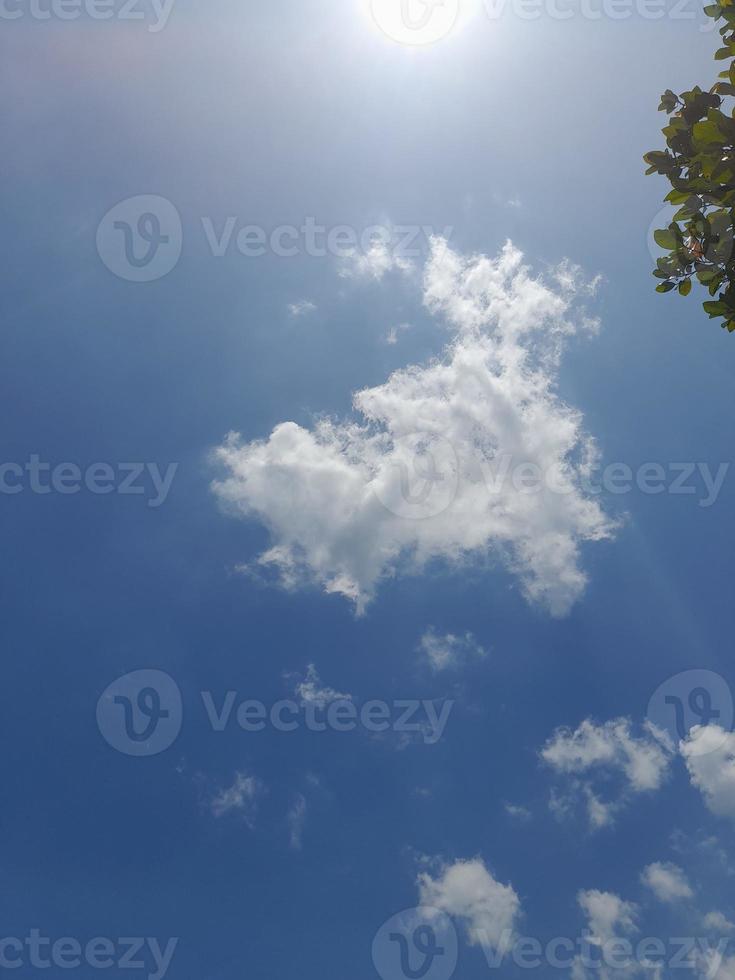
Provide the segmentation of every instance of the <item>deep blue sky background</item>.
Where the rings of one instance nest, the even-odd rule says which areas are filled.
[[[0,76],[4,93],[0,395],[3,405],[2,461],[176,461],[180,470],[165,506],[149,510],[143,498],[19,494],[0,498],[5,558],[0,571],[0,627],[3,655],[0,933],[23,936],[35,925],[51,936],[181,936],[170,978],[209,980],[374,976],[369,945],[383,920],[416,902],[415,853],[484,859],[521,894],[531,935],[567,934],[580,926],[574,899],[578,888],[601,887],[640,898],[637,876],[644,863],[673,857],[667,839],[675,828],[694,835],[705,822],[729,846],[733,831],[710,816],[680,770],[659,795],[640,800],[601,836],[556,822],[546,808],[550,777],[538,764],[537,751],[556,726],[625,715],[641,720],[651,693],[670,675],[693,666],[709,667],[732,681],[732,544],[735,485],[731,475],[715,507],[700,509],[692,497],[632,495],[609,503],[630,516],[616,541],[585,550],[590,587],[568,618],[558,621],[527,606],[504,571],[451,575],[440,570],[391,583],[360,621],[340,598],[267,589],[230,571],[266,546],[264,529],[222,517],[209,490],[209,452],[230,428],[257,439],[285,418],[307,423],[314,412],[349,412],[352,390],[382,381],[390,370],[439,352],[446,335],[421,309],[419,293],[391,278],[376,286],[344,284],[330,259],[209,256],[198,219],[231,215],[270,227],[314,215],[323,224],[415,223],[455,226],[454,247],[493,253],[510,236],[538,270],[566,256],[606,278],[595,308],[604,323],[599,338],[574,341],[562,368],[561,395],[580,408],[607,461],[726,461],[732,456],[733,340],[705,319],[698,300],[655,296],[645,235],[666,188],[642,173],[641,154],[659,144],[658,94],[714,78],[713,38],[688,21],[485,21],[432,51],[408,52],[371,31],[355,0],[200,4],[179,0],[168,27],[156,36],[123,24],[0,23]],[[282,675],[314,662],[325,682],[360,699],[460,695],[443,742],[397,750],[394,742],[355,735],[209,732],[197,692],[235,690],[270,703],[290,693]],[[95,226],[116,201],[146,192],[174,200],[186,227],[183,259],[167,279],[146,286],[119,281],[104,268],[95,251]],[[151,760],[128,759],[105,744],[94,723],[97,697],[117,675],[153,666],[173,674],[184,695],[185,725],[175,747]],[[434,676],[422,665],[415,644],[431,623],[440,631],[472,631],[491,655],[455,674]],[[253,831],[236,820],[215,820],[203,804],[206,787],[228,785],[237,769],[252,772],[270,787]],[[289,849],[286,813],[300,791],[309,804],[302,851]],[[687,870],[726,906],[729,886],[723,870],[689,862]],[[467,980],[486,975],[482,954],[463,945],[460,971]],[[417,325],[394,347],[380,342],[387,328],[405,319]],[[504,800],[529,806],[533,821],[515,825],[504,812]],[[289,318],[286,305],[307,296],[319,306],[308,318]],[[318,774],[322,788],[308,789],[306,773]]]

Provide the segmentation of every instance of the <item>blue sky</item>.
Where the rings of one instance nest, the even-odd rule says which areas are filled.
[[[734,796],[731,686],[733,479],[728,470],[709,505],[701,476],[731,461],[732,341],[702,314],[700,301],[655,295],[647,236],[667,188],[659,178],[643,178],[642,154],[660,144],[659,93],[714,81],[714,38],[697,18],[624,16],[524,19],[512,5],[496,20],[469,6],[451,35],[423,48],[400,44],[380,32],[362,0],[206,4],[177,0],[161,31],[147,6],[144,20],[36,19],[29,8],[0,24],[5,176],[0,239],[5,276],[0,372],[5,421],[2,474],[18,492],[0,494],[6,548],[0,583],[4,661],[0,938],[50,937],[179,939],[165,976],[190,980],[350,977],[402,980],[395,940],[376,967],[372,941],[386,920],[423,903],[438,909],[458,936],[458,978],[527,976],[512,957],[490,969],[478,934],[506,924],[513,936],[614,938],[681,937],[731,938]],[[579,481],[587,435],[599,450],[599,466],[661,464],[701,464],[689,481],[694,494],[576,490],[561,509],[503,486],[497,526],[463,465],[491,458],[478,444],[568,463]],[[435,745],[418,732],[318,731],[243,731],[235,722],[214,731],[201,692],[220,705],[229,690],[265,705],[384,702],[394,723],[399,701],[452,705]],[[270,234],[277,226],[426,227],[447,238],[402,260],[391,246],[346,255],[274,255],[213,254],[203,221],[220,233],[229,217]],[[97,720],[99,698],[119,677],[142,670],[168,673],[181,694],[182,726],[167,749],[136,759],[107,740]],[[181,256],[165,277],[131,282],[108,212],[144,194],[166,199],[181,217]],[[440,514],[406,515],[383,486],[418,429],[460,456],[459,490]],[[667,693],[686,699],[705,683],[722,713],[680,744],[648,701],[668,681]],[[25,466],[34,456],[51,467],[104,465],[111,492],[35,493]],[[476,369],[481,386],[500,376],[504,394],[436,413],[469,385],[446,345]],[[541,963],[532,976],[656,976],[628,962],[610,973]],[[683,975],[732,978],[735,962],[699,959]],[[352,397],[387,383],[372,429]],[[119,493],[126,463],[141,469],[138,493]],[[103,699],[101,713],[121,733],[122,705]],[[498,256],[509,238],[522,255],[504,272]],[[285,448],[270,438],[283,422],[296,442]],[[240,433],[239,447],[216,459],[229,431]],[[50,974],[97,976],[89,962]],[[257,558],[276,546],[280,564],[264,570]],[[320,419],[331,427],[328,445],[312,438]],[[438,959],[429,980],[446,980],[451,965]],[[568,451],[548,448],[569,425]],[[173,475],[162,497],[153,479]],[[718,674],[692,682],[692,668]],[[119,219],[134,226],[135,203]]]

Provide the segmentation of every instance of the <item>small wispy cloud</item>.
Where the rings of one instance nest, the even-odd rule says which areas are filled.
[[[527,823],[531,821],[532,815],[531,810],[522,805],[518,805],[509,803],[504,803],[504,809],[507,815],[512,819],[520,823]]]
[[[384,337],[384,343],[390,346],[393,346],[397,344],[399,340],[400,334],[409,331],[412,325],[409,323],[402,323],[390,328],[388,332]]]
[[[727,934],[735,931],[735,926],[720,910],[714,910],[703,916],[703,925],[707,928],[721,934]]]
[[[343,693],[323,684],[314,664],[308,664],[306,676],[296,684],[295,693],[300,700],[302,704],[311,705],[321,709],[325,708],[334,701],[352,700],[352,694]]]
[[[300,850],[302,846],[303,831],[306,817],[307,807],[307,802],[305,796],[299,792],[296,797],[288,813],[288,820],[290,832],[290,847],[295,850]]]
[[[288,305],[288,312],[293,317],[300,317],[316,311],[317,307],[312,301],[303,299]]]
[[[419,650],[426,656],[432,669],[436,672],[457,667],[464,661],[484,658],[487,652],[477,641],[471,632],[467,632],[462,635],[456,635],[451,633],[439,634],[433,626],[428,628],[419,642]]]
[[[630,719],[620,718],[601,724],[585,719],[574,732],[567,728],[558,729],[541,751],[541,758],[558,773],[569,777],[570,782],[567,793],[560,795],[552,791],[550,807],[559,819],[569,816],[580,799],[585,802],[590,829],[596,830],[611,825],[618,811],[636,794],[658,790],[666,779],[674,756],[674,747],[667,735],[649,724],[644,725],[640,733],[634,732]],[[593,780],[597,778],[607,781],[616,776],[620,785],[616,799],[604,801],[595,792]]]
[[[671,903],[685,899],[693,898],[693,891],[683,870],[678,866],[672,863],[655,862],[647,866],[641,874],[641,881],[655,896],[660,902]]]
[[[243,772],[237,772],[233,783],[230,787],[220,790],[212,799],[210,803],[210,811],[215,818],[220,818],[229,814],[238,815],[248,827],[253,828],[257,811],[258,802],[264,791],[263,784],[255,777],[248,775]]]
[[[414,267],[411,261],[397,254],[384,241],[376,241],[365,251],[354,249],[343,257],[339,272],[339,276],[344,279],[381,281],[387,273],[397,271],[406,274],[412,272]]]

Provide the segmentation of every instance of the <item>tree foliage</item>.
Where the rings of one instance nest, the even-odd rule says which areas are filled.
[[[718,76],[720,80],[706,92],[698,87],[678,95],[667,89],[658,108],[670,117],[663,131],[668,149],[648,152],[643,158],[648,165],[647,174],[659,173],[668,178],[672,188],[665,200],[678,207],[669,226],[654,232],[655,242],[668,253],[660,257],[653,275],[661,280],[656,291],[664,293],[677,289],[684,297],[690,293],[694,277],[708,289],[711,299],[702,305],[712,319],[720,319],[729,332],[735,331],[735,258],[733,251],[735,212],[735,110],[726,111],[725,98],[735,96],[735,10],[734,0],[723,0],[704,8],[707,15],[723,22],[720,31],[723,46],[716,51],[715,60],[731,62]]]

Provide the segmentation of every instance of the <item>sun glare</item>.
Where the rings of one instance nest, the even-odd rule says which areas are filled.
[[[396,43],[412,47],[429,45],[438,42],[456,32],[467,17],[468,0],[425,0],[366,0],[372,21],[387,38]]]

